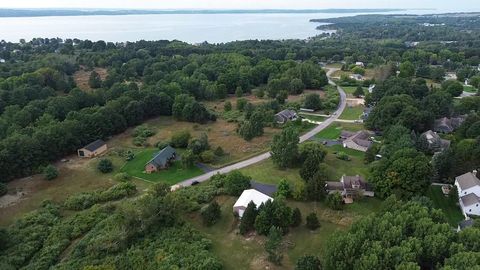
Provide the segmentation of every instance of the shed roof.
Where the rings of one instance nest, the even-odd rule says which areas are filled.
[[[100,140],[97,140],[85,146],[84,149],[85,149],[92,152],[98,149],[106,144],[103,140],[99,139]]]
[[[456,177],[456,180],[462,190],[468,189],[475,186],[480,186],[480,180],[471,172],[469,172],[462,175]]]
[[[253,201],[257,207],[266,202],[269,200],[273,200],[274,199],[254,189],[247,189],[249,190],[244,190],[239,198],[234,205],[234,207],[238,207],[241,206],[247,207],[250,202]]]
[[[278,113],[276,115],[284,117],[290,119],[296,116],[296,112],[292,110],[286,109],[282,111],[281,111]]]
[[[176,152],[176,150],[170,146],[167,146],[157,153],[147,164],[151,164],[151,163],[157,167],[161,167],[165,166],[168,161]]]

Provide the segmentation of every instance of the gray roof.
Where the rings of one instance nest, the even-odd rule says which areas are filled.
[[[327,190],[334,190],[343,191],[344,189],[343,183],[334,181],[329,181],[327,182],[326,182],[325,186]]]
[[[277,191],[277,186],[275,185],[265,184],[256,182],[252,180],[251,182],[250,180],[251,188],[256,190],[266,195],[271,196]]]
[[[470,193],[466,195],[461,197],[460,198],[464,206],[468,206],[480,203],[480,198],[474,193]]]
[[[373,134],[367,131],[363,130],[358,132],[352,137],[352,141],[361,146],[369,148],[372,144],[372,143],[370,140],[370,138]]]
[[[295,117],[296,116],[296,112],[292,110],[286,109],[282,111],[281,111],[275,115],[279,116],[289,119],[291,119]]]
[[[176,152],[176,150],[170,146],[167,146],[155,155],[147,164],[152,164],[157,167],[164,167],[167,163],[172,157]]]
[[[461,231],[462,230],[466,228],[472,227],[474,223],[474,220],[472,219],[466,219],[468,220],[464,220],[459,223],[459,227]]]
[[[106,144],[103,140],[99,139],[100,140],[97,140],[85,146],[84,149],[88,150],[89,151],[93,152],[99,148]]]
[[[435,120],[434,127],[435,131],[444,132],[451,132],[455,130],[457,128],[464,122],[466,117],[464,116],[458,116],[460,117],[456,117],[448,118],[446,117],[438,119]]]
[[[469,172],[462,175],[456,177],[456,181],[457,181],[462,191],[463,190],[468,189],[475,186],[480,186],[480,180],[471,172]]]

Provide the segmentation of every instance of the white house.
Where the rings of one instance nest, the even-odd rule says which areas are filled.
[[[459,196],[459,201],[462,211],[465,216],[472,215],[480,215],[480,180],[476,177],[477,172],[475,169],[473,172],[469,172],[459,176],[455,177],[455,185],[457,188]]]
[[[269,200],[273,201],[273,198],[270,197],[254,189],[247,189],[249,190],[244,190],[239,198],[236,202],[233,207],[233,211],[238,214],[239,217],[241,218],[249,203],[251,202],[255,203],[256,207],[259,207],[262,203],[266,203]]]
[[[355,64],[355,66],[362,67],[362,68],[365,67],[364,63],[359,61],[358,60]]]

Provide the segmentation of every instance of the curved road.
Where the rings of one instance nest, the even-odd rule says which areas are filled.
[[[221,168],[217,169],[196,177],[188,179],[177,184],[181,186],[190,186],[194,182],[203,182],[208,180],[209,178],[218,173],[223,174],[252,165],[259,162],[267,159],[271,156],[270,152],[267,152],[243,161]],[[337,109],[334,114],[323,122],[307,133],[300,137],[300,143],[305,141],[309,139],[326,128],[335,121],[339,118],[346,106],[346,95],[344,91],[341,87],[337,86],[337,90],[339,91],[340,95],[340,103]],[[330,75],[334,72],[340,69],[336,68],[328,69],[327,75],[329,79],[329,84],[336,86],[336,84],[330,79]]]

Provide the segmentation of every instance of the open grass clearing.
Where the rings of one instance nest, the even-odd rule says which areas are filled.
[[[472,93],[476,93],[478,92],[478,88],[477,90],[476,88],[472,86],[468,86],[464,85],[463,88],[465,92]]]
[[[90,91],[92,90],[89,84],[89,81],[90,75],[92,71],[89,71],[84,68],[86,67],[82,67],[81,69],[74,73],[73,78],[78,88],[79,88],[84,91]],[[108,73],[107,69],[103,68],[96,67],[93,70],[98,73],[101,79],[102,80],[103,80],[107,77],[107,73]]]
[[[329,168],[329,175],[333,178],[332,181],[339,181],[342,175],[347,175],[351,176],[356,175],[360,175],[366,178],[368,177],[368,166],[364,164],[364,157],[365,153],[356,150],[345,148],[341,145],[335,145],[327,148],[328,152],[324,162]],[[346,153],[350,157],[349,161],[338,159],[334,153],[339,151]]]
[[[362,115],[364,110],[364,106],[360,105],[361,106],[347,106],[339,118],[341,119],[348,120],[356,120],[360,119],[361,115]]]
[[[342,86],[341,88],[344,90],[347,95],[348,98],[353,98],[353,96],[354,98],[353,93],[356,91],[357,87],[358,86]],[[362,87],[364,91],[364,93],[366,93],[368,92],[368,88],[366,87]]]
[[[159,152],[159,149],[147,149],[135,154],[135,158],[133,160],[129,161],[122,167],[121,171],[127,173],[132,176],[151,182],[163,182],[168,184],[173,185],[184,180],[203,174],[203,171],[199,168],[195,166],[191,168],[183,168],[180,161],[174,161],[169,168],[156,172],[149,174],[145,173],[144,170],[146,163],[152,159],[155,154]]]
[[[457,227],[458,223],[464,219],[464,217],[458,204],[458,201],[444,195],[441,189],[441,186],[431,185],[426,193],[427,197],[431,199],[435,208],[441,209],[445,215],[448,221],[452,226]]]
[[[317,115],[313,115],[309,114],[299,113],[299,115],[306,119],[312,120],[313,121],[322,122],[326,120],[328,118],[326,117]]]
[[[359,131],[364,129],[364,127],[362,123],[352,123],[336,122],[331,124],[331,125],[315,135],[315,138],[322,139],[332,139],[330,140],[338,139],[340,135],[342,130],[350,131],[354,132]]]
[[[187,217],[194,227],[205,234],[213,243],[213,251],[223,263],[226,269],[293,269],[296,261],[300,256],[307,254],[316,255],[322,257],[325,249],[326,241],[335,231],[347,229],[352,223],[362,217],[378,211],[380,208],[381,201],[374,198],[367,198],[357,201],[353,204],[345,206],[344,210],[338,211],[331,210],[322,203],[309,202],[287,201],[287,205],[293,208],[298,207],[302,214],[303,223],[298,227],[291,229],[289,233],[283,238],[284,248],[284,257],[281,266],[274,266],[266,260],[266,253],[264,249],[265,237],[253,234],[246,236],[239,235],[237,230],[238,222],[234,217],[232,208],[237,198],[228,196],[221,196],[216,198],[217,202],[221,205],[222,215],[220,221],[211,227],[207,227],[202,224],[198,212]],[[311,231],[305,227],[305,218],[310,212],[315,212],[319,218],[321,227],[315,231]]]

